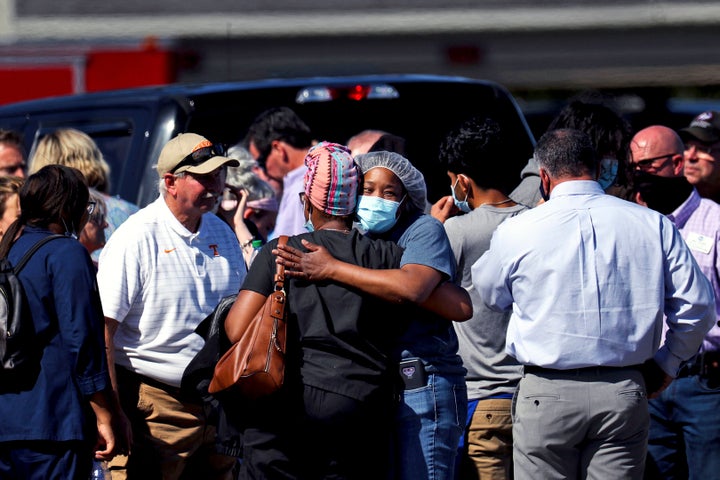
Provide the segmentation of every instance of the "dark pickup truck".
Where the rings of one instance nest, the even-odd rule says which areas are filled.
[[[0,107],[0,128],[15,129],[23,134],[28,153],[32,151],[40,137],[58,128],[71,127],[84,131],[95,139],[111,167],[111,192],[144,207],[156,197],[158,178],[155,166],[160,150],[169,139],[181,132],[196,132],[214,141],[231,145],[241,140],[253,118],[268,107],[288,106],[297,112],[311,128],[316,139],[345,143],[349,137],[365,129],[381,129],[405,138],[408,158],[424,173],[428,186],[429,199],[433,201],[449,192],[447,176],[436,160],[439,142],[449,130],[470,117],[480,115],[492,117],[513,134],[516,141],[505,157],[496,159],[519,173],[532,153],[534,139],[523,116],[511,95],[501,86],[491,82],[465,78],[421,75],[385,75],[381,76],[300,78],[196,85],[174,85],[152,88],[132,89],[44,99]]]

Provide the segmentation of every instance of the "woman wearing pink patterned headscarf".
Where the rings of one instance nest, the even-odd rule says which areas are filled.
[[[286,279],[288,318],[288,343],[286,361],[285,384],[279,392],[258,401],[224,406],[238,410],[229,416],[241,418],[244,447],[240,478],[315,478],[382,479],[392,477],[391,421],[397,407],[396,372],[389,367],[389,355],[402,327],[401,316],[394,306],[344,285],[327,282],[312,284],[304,280]],[[403,251],[392,242],[370,240],[352,228],[356,204],[360,172],[347,148],[341,145],[324,142],[310,149],[305,159],[304,191],[301,195],[308,233],[288,238],[288,245],[303,250],[302,239],[320,245],[345,262],[376,269],[397,268]],[[264,246],[255,259],[224,325],[229,339],[235,341],[272,291],[277,239]]]

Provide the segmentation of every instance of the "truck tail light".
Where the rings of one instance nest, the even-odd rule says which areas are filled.
[[[300,104],[316,102],[325,102],[343,99],[358,101],[376,99],[391,99],[400,97],[398,91],[393,87],[387,84],[356,84],[356,85],[337,87],[321,86],[315,86],[302,88],[296,96],[296,103]]]

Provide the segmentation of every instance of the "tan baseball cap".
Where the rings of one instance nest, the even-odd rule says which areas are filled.
[[[173,173],[189,172],[202,175],[211,173],[222,166],[240,166],[237,160],[225,157],[225,149],[220,145],[215,145],[203,136],[192,133],[181,133],[166,144],[163,148],[158,159],[157,170],[160,176],[168,172]]]

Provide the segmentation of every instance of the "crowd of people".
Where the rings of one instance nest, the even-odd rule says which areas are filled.
[[[430,204],[424,176],[406,155],[406,139],[371,127],[339,144],[317,139],[299,116],[287,107],[270,108],[255,119],[242,141],[228,149],[196,133],[182,133],[168,141],[157,158],[158,199],[141,208],[110,193],[111,170],[91,136],[73,128],[60,129],[40,137],[28,161],[20,136],[0,130],[0,257],[16,263],[38,240],[55,235],[60,239],[42,245],[19,275],[31,312],[40,354],[37,367],[23,382],[0,385],[0,478],[88,478],[93,460],[105,462],[112,479],[379,479],[426,480],[605,478],[649,479],[714,478],[720,465],[720,204],[720,112],[702,112],[679,132],[659,124],[634,131],[630,123],[599,99],[576,97],[555,117],[519,176],[501,160],[514,139],[498,119],[475,116],[445,134],[436,159],[447,172],[449,194]],[[285,380],[279,391],[259,399],[206,393],[213,359],[237,339],[273,290],[276,262],[285,266],[288,320]],[[208,358],[209,336],[218,340]]]

